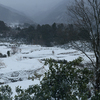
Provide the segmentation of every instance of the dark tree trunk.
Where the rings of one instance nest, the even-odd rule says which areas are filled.
[[[99,70],[100,66],[100,58],[98,56],[96,59],[96,89],[99,93],[100,91],[100,68]]]

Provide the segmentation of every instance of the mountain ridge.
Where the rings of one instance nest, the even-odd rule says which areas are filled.
[[[48,11],[44,12],[42,12],[36,16],[37,17],[33,19],[36,19],[37,22],[41,24],[50,24],[50,25],[54,23],[54,22],[57,23],[63,23],[67,24],[69,22],[67,22],[69,17],[67,15],[67,7],[68,1],[64,1],[64,0],[57,5]],[[41,17],[40,18],[40,16],[41,16]]]
[[[6,23],[10,23],[8,24],[13,23],[20,23],[18,24],[23,23],[29,23],[31,24],[36,23],[32,21],[34,20],[30,20],[32,19],[28,17],[23,13],[12,8],[5,6],[1,4],[0,5],[0,20],[4,21]]]

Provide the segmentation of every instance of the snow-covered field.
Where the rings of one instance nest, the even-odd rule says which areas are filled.
[[[9,57],[4,58],[0,58],[0,81],[1,85],[3,83],[11,86],[13,91],[15,91],[15,87],[20,86],[25,89],[26,88],[30,85],[36,84],[40,84],[39,83],[42,78],[38,78],[34,79],[34,81],[28,79],[29,77],[34,76],[34,73],[37,73],[42,75],[48,70],[48,66],[44,66],[44,61],[40,60],[46,58],[51,58],[59,60],[62,59],[60,60],[66,59],[67,61],[71,61],[79,57],[83,57],[85,62],[90,60],[81,52],[74,49],[64,49],[56,47],[42,47],[39,45],[20,45],[17,49],[18,52],[16,54],[12,55]],[[11,46],[8,46],[11,44],[7,43],[5,43],[1,46],[0,47],[0,53],[5,54],[7,54],[7,51],[11,51],[12,52]],[[90,58],[94,57],[93,54],[94,53],[87,53],[92,57]],[[54,51],[54,54],[51,52]]]

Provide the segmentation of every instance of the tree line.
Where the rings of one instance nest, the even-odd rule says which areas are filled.
[[[55,45],[68,43],[68,42],[82,39],[83,40],[89,40],[89,36],[87,34],[88,31],[85,29],[79,28],[81,29],[77,29],[74,25],[70,24],[66,25],[62,24],[57,24],[55,23],[50,26],[49,24],[41,25],[37,25],[36,27],[32,26],[27,27],[29,28],[20,29],[19,33],[14,37],[17,38],[25,38],[27,42],[35,44],[37,44],[49,46]]]
[[[2,33],[2,36],[0,37],[12,37],[14,39],[22,39],[26,40],[23,42],[34,44],[38,44],[48,46],[59,45],[67,43],[71,41],[82,40],[89,40],[89,37],[87,29],[81,28],[77,28],[75,25],[71,24],[66,25],[61,23],[61,24],[54,23],[51,25],[47,24],[43,25],[38,25],[40,24],[33,26],[35,25],[29,25],[28,27],[24,28],[19,27],[15,28],[8,27],[3,21],[1,21],[0,24],[3,22],[2,26],[1,24],[2,27],[0,27],[0,31],[1,29],[0,33]]]

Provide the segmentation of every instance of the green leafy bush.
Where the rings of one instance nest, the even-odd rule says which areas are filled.
[[[49,69],[48,72],[45,73],[45,77],[43,79],[40,83],[40,85],[31,86],[26,90],[28,94],[29,92],[31,96],[33,94],[34,94],[33,98],[35,98],[32,100],[77,100],[77,97],[81,98],[82,100],[86,100],[90,97],[91,97],[89,90],[90,92],[90,90],[87,85],[89,82],[93,77],[93,73],[86,68],[82,68],[79,66],[82,61],[82,59],[80,56],[79,58],[69,62],[64,63],[64,65],[62,62],[58,64],[57,62],[53,62],[53,60],[51,59],[46,59],[45,61],[45,65],[49,65]]]
[[[82,100],[89,100],[87,99],[91,98],[91,100],[98,100],[99,96],[98,94],[93,96],[91,92],[92,92],[92,87],[88,87],[90,86],[87,84],[91,83],[92,85],[91,81],[93,78],[93,72],[87,68],[81,67],[80,66],[80,65],[83,60],[80,56],[79,58],[69,62],[63,63],[62,62],[60,63],[55,62],[51,59],[46,59],[45,61],[45,65],[49,65],[49,69],[48,72],[46,72],[44,77],[40,83],[40,85],[32,85],[28,87],[30,88],[24,89],[20,88],[22,87],[17,87],[16,90],[17,95],[16,93],[14,100],[78,100],[78,98]],[[3,87],[2,86],[0,92],[1,90],[0,98],[1,98],[0,100],[12,100],[11,97],[11,93],[12,93],[10,88],[6,90],[5,90],[7,87],[3,89]],[[7,98],[8,99],[3,99],[3,98]]]

